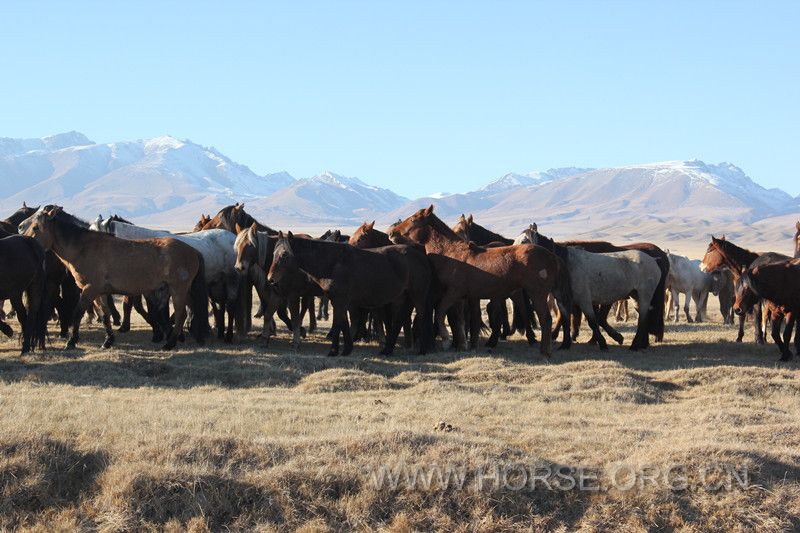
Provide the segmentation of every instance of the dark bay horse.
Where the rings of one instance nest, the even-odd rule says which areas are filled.
[[[740,283],[738,284],[734,309],[737,314],[742,316],[761,300],[769,300],[784,316],[800,316],[800,259],[788,259],[783,261],[768,263],[746,269],[741,275]],[[788,346],[788,340],[782,339],[773,325],[772,336],[781,353],[780,361],[789,361],[793,355]],[[800,336],[795,335],[795,349],[800,354]]]
[[[9,299],[21,325],[22,333],[21,355],[37,348],[44,349],[47,330],[48,313],[45,262],[45,251],[35,239],[19,235],[11,235],[0,239],[0,300]],[[12,333],[11,328],[0,319],[0,331],[10,337]],[[27,309],[23,298],[23,294],[27,299]]]
[[[322,296],[322,289],[302,271],[285,276],[279,284],[270,284],[267,279],[267,271],[272,263],[276,243],[278,238],[257,230],[257,226],[253,224],[250,228],[240,230],[234,243],[236,258],[235,268],[240,275],[248,277],[255,287],[262,302],[265,327],[261,334],[268,343],[270,334],[266,329],[274,314],[287,306],[291,319],[286,324],[293,333],[292,345],[294,349],[299,349],[303,317],[308,311],[311,322],[309,329],[315,328],[313,303],[315,296]]]
[[[424,246],[440,284],[444,287],[444,294],[438,302],[436,319],[439,332],[447,339],[447,333],[444,327],[444,316],[449,308],[464,298],[485,299],[506,298],[516,289],[526,289],[543,330],[540,352],[547,357],[551,352],[551,332],[552,320],[547,303],[548,293],[556,292],[568,282],[568,273],[562,261],[549,251],[533,245],[525,245],[485,248],[464,240],[435,215],[433,205],[418,211],[401,223],[392,227],[389,234],[394,242],[414,241]],[[459,335],[463,341],[464,335],[462,330]]]
[[[255,223],[258,231],[266,232],[271,236],[277,235],[278,232],[267,226],[262,224],[256,220],[244,210],[244,203],[238,203],[224,207],[200,229],[204,230],[220,228],[225,229],[237,235],[237,226],[240,228],[249,228]]]
[[[338,355],[340,332],[344,339],[343,355],[348,355],[352,350],[352,340],[347,313],[354,308],[384,308],[390,318],[391,326],[386,336],[385,344],[380,353],[386,355],[392,354],[399,332],[401,321],[409,306],[413,306],[421,318],[420,324],[424,329],[428,323],[428,298],[432,276],[428,260],[424,253],[414,246],[394,245],[368,250],[361,249],[342,243],[296,238],[290,233],[286,236],[280,233],[269,272],[269,280],[278,284],[287,277],[295,276],[300,269],[308,274],[328,295],[333,308],[332,344],[328,355]],[[426,353],[429,345],[430,333],[423,330],[420,334],[419,354]]]
[[[728,269],[733,276],[735,284],[739,284],[742,273],[747,269],[784,261],[790,258],[786,255],[773,252],[757,253],[738,246],[726,239],[724,235],[720,240],[713,236],[699,267],[705,272],[712,272],[723,269]],[[747,310],[752,309],[754,318],[755,340],[756,344],[764,344],[764,332],[761,325],[762,321],[762,302],[758,302]],[[767,299],[765,304],[773,319],[773,338],[776,330],[779,330],[783,319],[783,314]],[[739,314],[739,328],[736,342],[741,342],[744,335],[744,328],[745,314]],[[787,329],[784,333],[785,342],[788,343],[791,338],[793,322],[787,320]]]
[[[38,210],[38,207],[33,208],[27,206],[23,201],[23,206],[6,219],[0,221],[0,230],[2,230],[9,234],[18,234],[18,225]]]
[[[36,238],[45,249],[52,250],[66,265],[81,290],[80,298],[73,317],[73,331],[65,347],[73,349],[79,338],[80,319],[87,308],[100,296],[119,294],[134,296],[141,294],[160,294],[163,302],[167,294],[172,298],[175,310],[175,324],[171,331],[168,324],[161,324],[169,334],[164,349],[170,349],[175,346],[184,326],[187,304],[191,306],[193,313],[192,329],[196,339],[201,343],[208,330],[208,306],[203,259],[201,255],[188,245],[171,238],[163,238],[134,241],[119,239],[109,234],[91,231],[74,223],[74,217],[63,212],[62,208],[56,206],[40,210],[20,225],[25,235]],[[114,336],[108,311],[104,310],[103,322],[106,330],[104,349],[113,345]]]

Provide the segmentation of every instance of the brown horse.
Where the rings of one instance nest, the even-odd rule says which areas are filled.
[[[557,291],[568,275],[562,261],[546,249],[532,245],[522,245],[485,248],[466,241],[457,235],[433,213],[433,205],[418,211],[398,225],[391,227],[390,236],[395,243],[407,239],[423,245],[434,269],[434,273],[445,290],[444,294],[437,304],[437,327],[446,340],[447,334],[444,325],[444,316],[448,309],[463,298],[486,299],[505,298],[518,289],[526,289],[543,330],[540,352],[546,356],[550,356],[552,343],[550,332],[552,321],[547,303],[547,294]],[[464,339],[463,331],[458,335]]]
[[[241,228],[249,228],[255,223],[258,231],[266,232],[270,235],[277,235],[278,232],[267,226],[260,223],[244,211],[244,203],[237,203],[234,205],[227,206],[222,209],[209,221],[201,228],[205,230],[218,228],[225,229],[237,235],[237,225]]]
[[[170,331],[164,350],[173,348],[182,332],[186,315],[186,305],[191,305],[194,317],[192,328],[196,339],[201,342],[208,329],[208,306],[203,257],[188,245],[171,238],[162,238],[131,241],[116,238],[112,235],[88,230],[73,223],[71,215],[65,214],[59,206],[38,211],[19,226],[26,235],[36,238],[45,249],[52,250],[66,265],[81,290],[80,298],[73,319],[73,330],[65,348],[74,348],[79,338],[79,329],[81,316],[97,297],[112,294],[134,295],[145,294],[160,294],[165,308],[164,297],[168,294],[172,297],[175,309],[175,327]],[[103,321],[107,335],[102,347],[107,348],[113,345],[114,337],[108,310],[104,309]]]
[[[292,346],[296,351],[299,347],[302,330],[302,320],[307,310],[313,323],[314,318],[314,296],[322,296],[322,290],[304,272],[298,272],[293,276],[287,276],[278,284],[270,287],[265,274],[273,260],[274,248],[278,239],[258,230],[254,223],[250,228],[238,232],[234,246],[237,256],[235,267],[239,274],[248,276],[255,286],[264,307],[264,317],[265,325],[271,321],[272,317],[281,305],[287,305],[291,319],[289,324],[293,334]],[[269,342],[269,333],[263,330],[262,334]]]
[[[768,300],[785,316],[798,316],[800,312],[800,259],[789,259],[783,261],[768,263],[746,269],[741,275],[740,283],[738,284],[734,309],[737,314],[742,316],[761,300]],[[787,361],[793,358],[786,339],[782,339],[773,324],[772,336],[781,353],[780,361]],[[800,336],[795,336],[795,348],[800,354]]]
[[[428,298],[432,276],[428,260],[422,251],[413,246],[395,245],[368,250],[361,249],[342,243],[296,238],[289,232],[288,236],[279,235],[269,273],[269,280],[280,284],[282,280],[295,275],[301,270],[307,273],[328,295],[333,308],[332,344],[328,355],[338,355],[340,332],[344,338],[343,356],[352,352],[352,340],[347,313],[354,308],[384,308],[391,320],[385,343],[380,353],[385,356],[392,353],[400,330],[401,320],[410,306],[414,307],[421,318],[419,323],[424,329],[429,321]],[[419,354],[427,351],[430,336],[428,331],[421,331],[420,335]]]
[[[536,325],[528,296],[522,290],[511,294],[513,317],[513,323],[509,324],[508,312],[505,299],[492,299],[487,305],[487,312],[490,321],[491,335],[485,346],[495,347],[499,337],[508,338],[515,330],[519,333],[525,333],[528,339],[536,339],[532,328]],[[515,244],[513,240],[491,231],[475,222],[472,214],[466,217],[463,213],[452,229],[455,233],[467,241],[471,241],[480,246],[491,247],[507,246]],[[475,348],[480,330],[485,328],[482,322],[479,301],[467,302],[470,310],[470,329],[471,345]],[[567,349],[570,342],[566,342],[562,347]]]
[[[192,232],[202,231],[206,225],[210,223],[212,219],[211,219],[210,215],[201,214],[200,218],[193,228]]]
[[[739,285],[741,274],[747,269],[788,260],[788,256],[773,252],[757,253],[738,246],[727,240],[724,236],[720,239],[712,237],[701,263],[700,268],[705,272],[712,272],[723,269],[728,269],[733,276],[735,284]],[[755,343],[764,344],[764,332],[761,327],[762,319],[762,303],[759,302],[749,308],[753,310],[755,335]],[[773,332],[781,326],[783,316],[778,309],[767,300],[766,304],[768,312],[774,316],[773,325]],[[739,314],[739,328],[736,342],[743,342],[745,314]],[[784,334],[787,343],[791,336],[790,323],[787,323],[787,330]]]

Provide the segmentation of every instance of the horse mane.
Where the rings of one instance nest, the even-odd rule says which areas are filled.
[[[130,221],[123,218],[116,214],[115,214],[108,218],[109,221],[114,221],[123,223],[131,225],[135,225],[134,223]]]
[[[725,254],[738,264],[744,266],[748,265],[758,258],[759,254],[742,247],[736,245],[730,241],[721,239],[714,240],[714,243],[721,248]]]
[[[60,209],[52,218],[57,224],[62,237],[64,241],[72,243],[89,233],[97,235],[105,235],[100,232],[92,232],[89,228],[89,224],[85,221]],[[55,206],[44,206],[44,210],[48,209]]]
[[[513,244],[513,240],[509,239],[482,226],[473,221],[467,223],[466,228],[468,232],[468,237],[472,240],[479,244],[487,244],[491,242],[501,242],[507,245]]]
[[[457,234],[443,221],[434,213],[430,213],[427,217],[429,225],[438,232],[443,234],[447,237],[459,241],[465,241]]]
[[[536,244],[543,247],[565,261],[568,261],[568,248],[563,244],[555,242],[553,239],[542,234],[537,231],[536,230],[537,240]]]

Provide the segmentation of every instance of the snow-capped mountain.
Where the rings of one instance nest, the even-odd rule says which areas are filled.
[[[405,204],[408,200],[387,189],[369,185],[355,177],[346,177],[327,171],[311,178],[299,180],[272,195],[248,203],[248,212],[261,213],[265,219],[296,220],[301,223],[320,223],[331,222],[357,224],[370,217],[374,218]]]
[[[140,216],[198,202],[224,205],[233,201],[269,195],[293,182],[293,178],[285,173],[258,176],[245,166],[234,162],[215,149],[167,136],[142,140],[97,145],[80,133],[70,132],[40,139],[0,139],[0,172],[7,195],[0,204],[7,211],[26,201],[30,204],[60,203],[88,216],[113,211],[126,216]]]
[[[566,167],[527,173],[508,173],[475,190],[463,193],[436,193],[413,201],[355,178],[328,172],[298,181],[284,171],[260,176],[213,148],[169,136],[104,144],[96,143],[75,131],[37,139],[0,138],[0,179],[5,197],[0,198],[0,213],[11,213],[22,204],[58,203],[86,218],[117,213],[146,225],[188,230],[202,213],[213,214],[225,205],[245,201],[249,212],[272,227],[306,229],[328,227],[352,228],[364,220],[378,219],[380,226],[406,217],[415,210],[435,203],[438,215],[450,223],[461,213],[473,213],[476,221],[510,237],[535,220],[544,232],[558,238],[602,238],[620,241],[645,240],[670,243],[671,249],[681,249],[675,245],[702,247],[709,233],[724,233],[758,250],[785,248],[781,245],[795,226],[786,221],[800,218],[800,199],[777,189],[764,189],[732,163],[708,164],[698,160],[673,161],[595,169]]]

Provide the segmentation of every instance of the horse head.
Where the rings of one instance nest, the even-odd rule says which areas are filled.
[[[296,257],[292,248],[294,237],[290,230],[286,235],[280,230],[273,252],[273,259],[268,271],[268,280],[273,283],[278,283],[287,276],[299,270]]]
[[[431,235],[431,227],[438,221],[442,226],[443,224],[433,212],[434,206],[432,203],[430,206],[419,210],[404,220],[389,228],[389,237],[394,242],[403,242],[407,239],[418,243],[423,244],[429,240]]]
[[[757,302],[761,299],[754,287],[752,275],[757,275],[758,268],[751,270],[749,269],[743,272],[739,279],[735,284],[735,299],[733,307],[735,314],[742,315],[749,313]]]

